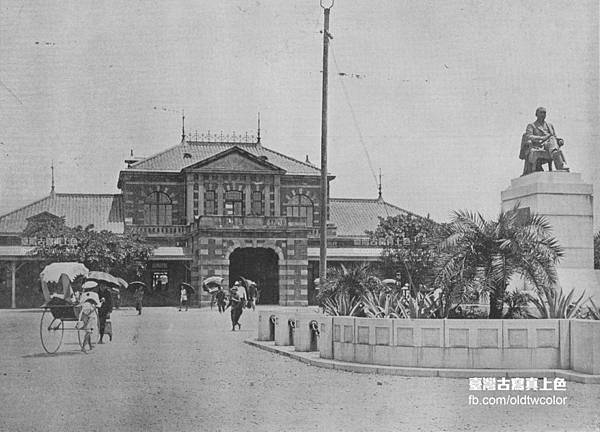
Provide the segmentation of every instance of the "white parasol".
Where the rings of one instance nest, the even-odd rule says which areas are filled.
[[[72,282],[77,276],[86,276],[89,272],[86,266],[81,263],[73,262],[60,262],[58,263],[53,263],[46,266],[40,274],[40,279],[44,282],[58,282],[62,274],[66,274]]]
[[[45,301],[48,302],[51,297],[48,287],[49,282],[61,283],[63,290],[62,299],[69,301],[73,298],[73,291],[71,287],[71,282],[78,276],[85,276],[90,272],[83,264],[75,262],[60,262],[47,265],[40,274],[41,286]]]

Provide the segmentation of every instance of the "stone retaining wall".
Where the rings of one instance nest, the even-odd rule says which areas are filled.
[[[540,370],[559,369],[600,376],[600,321],[551,319],[507,320],[403,319],[378,319],[347,317],[334,317],[317,314],[308,314],[297,311],[260,311],[258,340],[264,341],[274,337],[268,323],[271,316],[276,317],[275,336],[275,345],[294,345],[290,337],[288,322],[294,319],[298,327],[293,332],[297,351],[306,351],[306,340],[311,337],[307,324],[314,319],[319,322],[319,335],[318,348],[321,358],[353,363],[414,368],[461,369]]]

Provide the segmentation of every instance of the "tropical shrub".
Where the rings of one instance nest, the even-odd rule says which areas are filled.
[[[403,318],[411,318],[415,319],[430,318],[441,318],[442,302],[432,293],[424,293],[418,292],[415,296],[410,296],[401,303],[401,308],[403,312]]]
[[[530,316],[534,318],[551,319],[569,319],[581,317],[582,309],[586,302],[584,299],[585,291],[579,297],[574,300],[575,290],[573,289],[566,294],[559,288],[555,289],[551,288],[547,288],[538,293],[538,296],[531,299],[532,304],[537,308],[537,313]]]
[[[370,291],[363,295],[361,299],[362,307],[365,316],[371,318],[406,318],[402,303],[402,299],[400,294],[396,292],[391,292],[381,291],[377,293]]]
[[[515,319],[526,318],[530,316],[528,310],[530,303],[531,305],[532,298],[527,292],[519,291],[512,291],[514,292],[507,293],[504,300],[506,310],[504,313],[503,318],[508,319]]]
[[[459,319],[486,319],[488,315],[488,311],[485,307],[475,306],[471,305],[467,307],[462,306],[464,305],[457,304],[449,311],[448,318]]]
[[[360,299],[363,294],[369,291],[378,292],[386,289],[379,279],[370,275],[371,269],[369,265],[356,265],[346,266],[342,265],[329,269],[326,282],[322,285],[316,298],[319,305],[323,305],[326,300],[333,297],[339,293],[347,293],[351,299],[353,297]]]
[[[351,295],[347,292],[339,291],[324,299],[320,306],[326,315],[337,316],[362,316],[362,304],[359,298]]]
[[[539,290],[554,285],[557,281],[556,264],[563,252],[556,239],[550,235],[551,227],[544,217],[523,211],[516,206],[511,211],[501,212],[497,220],[485,220],[481,214],[476,214],[466,211],[456,211],[450,225],[445,227],[445,237],[438,247],[443,254],[438,264],[438,273],[436,279],[436,285],[444,287],[455,286],[470,286],[480,291],[489,293],[490,312],[488,318],[501,318],[508,284],[513,275],[520,274]]]
[[[599,320],[600,320],[600,307],[596,305],[594,301],[590,298],[589,300],[590,304],[588,305],[587,316],[588,319]]]

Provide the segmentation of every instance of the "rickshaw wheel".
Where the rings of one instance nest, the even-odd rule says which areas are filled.
[[[64,324],[62,320],[54,317],[50,310],[44,310],[40,323],[40,336],[42,345],[44,349],[48,354],[52,354],[58,351],[62,343],[64,331]]]
[[[96,323],[98,323],[98,328],[93,330],[96,332],[92,334],[92,342],[94,343],[98,343],[99,339],[99,318],[97,308],[94,308],[94,313],[96,317]],[[78,342],[80,347],[83,347],[83,343],[86,331],[78,327],[82,324],[79,320],[77,323],[77,330]]]

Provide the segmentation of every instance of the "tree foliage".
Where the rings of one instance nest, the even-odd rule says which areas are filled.
[[[401,284],[408,283],[414,296],[422,286],[431,287],[434,277],[434,264],[439,254],[437,246],[441,226],[430,219],[408,214],[401,214],[380,219],[379,224],[375,231],[368,233],[373,240],[383,240],[384,244],[381,260],[384,276],[396,278],[399,274]]]
[[[92,224],[84,228],[80,226],[73,228],[68,227],[64,224],[64,220],[57,219],[53,224],[31,222],[24,232],[27,237],[35,237],[40,240],[32,253],[47,262],[74,261],[82,263],[91,270],[104,271],[123,278],[132,278],[141,273],[152,249],[139,235],[132,233],[121,235],[105,230],[95,231]]]

